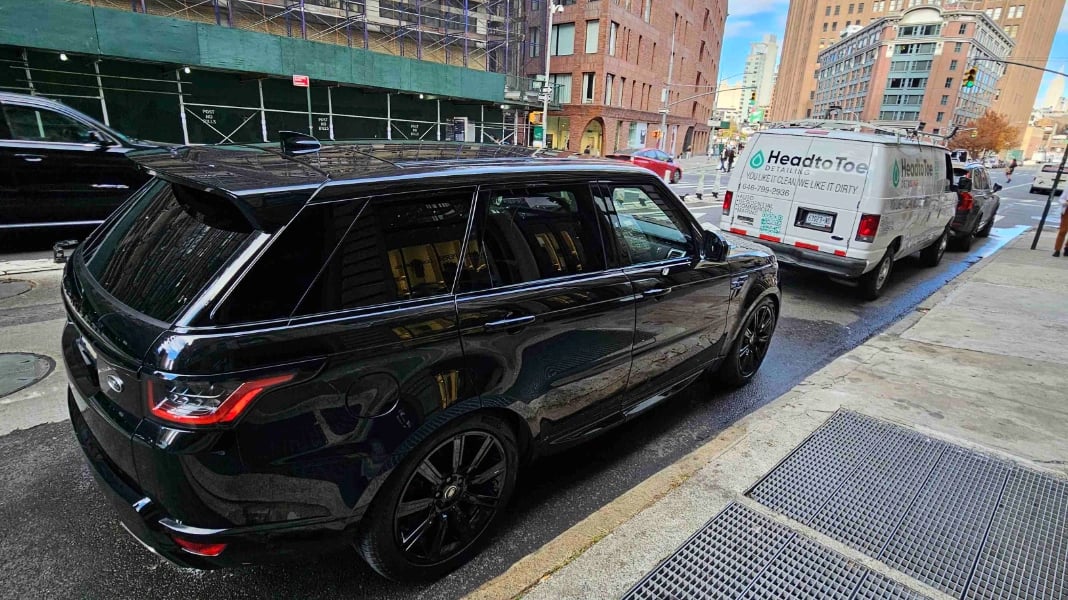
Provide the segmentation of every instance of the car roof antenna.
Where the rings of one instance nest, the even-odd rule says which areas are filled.
[[[319,152],[322,146],[321,142],[316,138],[310,135],[292,131],[279,131],[280,143],[282,153],[288,156],[296,156]]]

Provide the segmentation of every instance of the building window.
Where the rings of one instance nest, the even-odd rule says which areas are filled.
[[[540,10],[541,2],[541,0],[531,0],[530,4],[531,8],[532,11],[536,11]]]
[[[838,16],[840,13],[841,6],[840,5],[836,5],[834,8],[834,13],[832,13],[836,16]]]
[[[993,19],[996,20],[994,21],[1000,20],[1002,13],[1002,9],[1003,8],[999,7],[994,9]]]
[[[957,70],[958,64],[958,60],[954,59],[950,61],[949,71],[953,71]]]
[[[529,37],[530,57],[538,57],[540,54],[540,40],[541,42],[540,28],[536,27],[531,27],[529,30]]]
[[[959,33],[961,35],[965,35],[967,32],[967,24],[965,23],[960,24]]]
[[[943,122],[945,114],[944,112],[938,112],[936,116],[936,122]]]
[[[550,54],[554,56],[563,55],[572,55],[574,52],[574,45],[575,23],[566,23],[552,26],[552,30],[550,44]]]
[[[853,4],[849,4],[848,7],[848,11],[847,9],[848,14],[853,14],[854,12],[855,5]]]
[[[606,74],[605,94],[604,101],[604,106],[611,106],[614,83],[614,74]]]
[[[1025,5],[1018,5],[1017,10],[1016,17],[1019,18],[1023,18],[1024,13]]]
[[[617,106],[623,107],[623,98],[624,92],[626,88],[626,78],[621,76],[620,81],[621,81],[619,94],[617,100]]]
[[[864,12],[864,4],[863,2],[857,4],[857,13],[859,14]]]
[[[572,99],[572,92],[571,88],[572,82],[572,76],[569,72],[565,74],[551,74],[549,80],[555,91],[555,99],[557,103],[564,104],[570,103]],[[544,77],[539,75],[539,78]]]
[[[952,88],[953,78],[951,77],[947,78],[946,77],[945,88]]]
[[[940,101],[940,105],[944,105],[942,106],[948,105],[948,101],[949,97],[948,95],[942,95]]]
[[[583,72],[583,98],[582,102],[585,104],[593,103],[594,99],[595,73],[591,72]]]
[[[825,23],[824,21],[822,31],[825,32],[827,32],[829,27],[829,25],[826,21]]]
[[[1010,6],[1007,13],[1007,17],[1008,19],[1012,19],[1016,18],[1016,6]]]
[[[961,42],[956,42],[954,46],[954,53],[958,53],[962,51],[963,43]]]
[[[650,22],[652,0],[645,0],[643,15],[643,19],[646,23]]]
[[[839,22],[835,21],[832,24],[832,29],[833,31],[837,31],[838,29],[838,23]]]
[[[597,53],[599,42],[599,20],[588,20],[586,24],[585,53]]]
[[[830,16],[831,14],[831,6],[827,5],[825,9],[825,16]]]
[[[615,56],[616,50],[616,41],[618,33],[619,27],[619,23],[611,22],[610,26],[609,47],[608,52],[610,56]]]

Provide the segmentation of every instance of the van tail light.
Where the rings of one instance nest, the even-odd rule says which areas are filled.
[[[182,551],[199,556],[213,557],[218,556],[224,551],[227,545],[226,543],[207,543],[190,540],[172,534],[172,538]]]
[[[733,198],[733,191],[725,191],[722,209],[722,216],[729,216]]]
[[[146,395],[150,411],[153,416],[170,423],[190,425],[214,425],[230,423],[238,417],[258,395],[270,388],[291,381],[296,374],[290,373],[246,381],[226,382],[209,382],[190,380],[172,380],[150,377],[146,381]]]
[[[957,209],[963,211],[970,211],[974,206],[974,196],[969,192],[963,192],[959,192],[959,197]]]
[[[863,214],[860,219],[858,230],[856,237],[857,241],[870,243],[874,241],[877,233],[880,220],[880,215]]]

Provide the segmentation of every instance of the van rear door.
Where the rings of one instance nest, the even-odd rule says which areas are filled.
[[[765,240],[828,253],[844,254],[848,247],[856,224],[857,212],[871,166],[872,144],[824,137],[825,131],[804,136],[767,134],[757,136],[736,180],[729,225],[726,229]]]

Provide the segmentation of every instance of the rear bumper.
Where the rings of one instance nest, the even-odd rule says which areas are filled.
[[[83,411],[94,409],[72,389],[68,386],[68,406],[74,430],[98,486],[115,510],[123,527],[150,551],[181,567],[201,569],[212,569],[262,563],[279,562],[321,553],[343,547],[351,542],[354,536],[356,519],[313,518],[289,522],[225,528],[199,528],[172,518],[158,502],[151,498],[114,463],[101,448],[83,415]],[[192,554],[178,547],[175,536],[198,543],[227,543],[226,549],[218,556],[209,557]]]
[[[833,255],[827,253],[769,241],[763,239],[749,238],[773,250],[781,264],[800,267],[823,272],[840,277],[853,278],[858,277],[868,271],[868,261],[861,259]]]
[[[972,234],[978,226],[978,220],[980,217],[979,211],[974,209],[966,212],[957,211],[950,225],[950,235],[954,238],[963,237]]]

